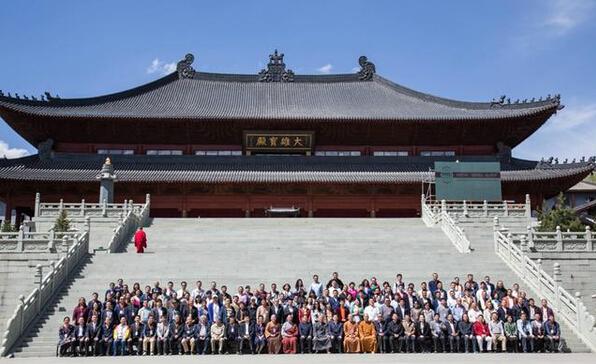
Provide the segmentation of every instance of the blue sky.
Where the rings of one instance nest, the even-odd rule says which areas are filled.
[[[0,89],[13,93],[38,95],[46,91],[65,97],[84,97],[124,90],[160,77],[188,52],[195,53],[195,69],[214,72],[255,73],[264,66],[271,51],[276,48],[286,54],[285,63],[298,74],[352,72],[360,55],[367,55],[382,76],[411,88],[445,97],[474,101],[486,101],[503,94],[522,99],[561,93],[566,108],[513,152],[515,156],[537,159],[554,155],[564,158],[596,154],[596,0],[420,1],[222,1],[145,1],[141,2],[111,1],[29,1],[4,2],[0,14]],[[22,139],[0,120],[0,155],[14,157],[35,152],[34,148]]]

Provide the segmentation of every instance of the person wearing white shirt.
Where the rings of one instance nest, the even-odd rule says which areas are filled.
[[[375,300],[371,298],[370,300],[369,298],[369,304],[364,310],[364,315],[368,315],[368,317],[372,318],[374,322],[376,319],[377,321],[377,316],[379,311],[377,306],[375,304]]]
[[[191,295],[193,301],[198,297],[202,299],[203,299],[205,294],[205,290],[203,289],[202,288],[202,283],[199,279],[196,283],[196,288],[192,290]]]
[[[310,286],[309,288],[309,292],[314,292],[317,298],[321,296],[322,296],[323,290],[323,286],[321,282],[319,282],[319,278],[318,275],[315,274],[313,277],[313,281]]]
[[[472,303],[468,311],[468,315],[470,322],[474,323],[475,322],[476,322],[477,317],[481,315],[482,313],[478,308],[477,304],[475,302],[473,303]]]
[[[176,293],[177,293],[177,297],[180,298],[184,297],[184,295],[188,292],[187,289],[187,282],[185,281],[183,281],[180,283],[181,287]]]

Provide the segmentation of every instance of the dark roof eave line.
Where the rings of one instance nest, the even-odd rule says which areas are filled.
[[[73,115],[69,114],[61,115],[51,115],[46,113],[42,113],[27,111],[17,108],[8,107],[0,102],[0,111],[3,107],[8,110],[26,116],[62,120],[60,119],[115,120],[177,120],[186,121],[190,120],[205,121],[219,121],[223,120],[230,121],[256,120],[261,121],[270,121],[277,120],[307,122],[320,121],[366,122],[375,121],[381,121],[390,122],[394,121],[405,122],[435,121],[438,122],[456,122],[473,121],[512,120],[536,116],[548,111],[552,111],[546,119],[556,112],[557,108],[553,106],[533,109],[528,109],[524,112],[518,114],[481,116],[469,116],[447,117],[428,116],[412,117],[395,117],[391,116],[381,117],[370,117],[366,118],[349,116],[326,117],[299,117],[277,116],[250,116],[242,117],[238,116],[234,117],[214,116],[152,116],[108,115],[93,115],[89,114]]]

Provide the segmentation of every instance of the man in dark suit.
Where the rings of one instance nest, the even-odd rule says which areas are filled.
[[[230,316],[228,319],[228,323],[226,327],[226,341],[228,344],[228,353],[232,353],[234,352],[239,353],[239,344],[238,340],[239,336],[239,326],[234,316]]]
[[[133,353],[133,347],[136,347],[137,355],[142,355],[143,350],[142,349],[142,339],[144,327],[143,323],[141,321],[140,316],[136,315],[134,321],[130,326],[130,335],[127,341],[129,353],[131,356]]]
[[[338,314],[334,314],[332,319],[328,326],[329,328],[329,333],[331,340],[331,349],[336,353],[342,353],[343,333],[344,335],[343,328],[343,323],[339,319]]]
[[[239,323],[238,330],[238,339],[237,337],[238,345],[238,354],[243,354],[244,347],[248,344],[248,346],[250,349],[250,353],[253,354],[254,352],[253,345],[254,327],[254,323],[251,323],[248,315],[243,318],[243,320]]]
[[[283,317],[284,323],[287,317],[287,316],[292,315],[293,322],[294,324],[298,324],[298,308],[295,304],[292,298],[288,298],[286,302],[283,306]]]
[[[87,352],[88,342],[87,326],[85,322],[85,317],[79,317],[77,325],[75,327],[74,332],[73,353],[76,356],[85,356]]]
[[[387,343],[386,326],[381,313],[377,314],[377,320],[372,322],[374,323],[377,339],[377,351],[380,353],[386,353]]]
[[[202,315],[199,320],[199,322],[197,325],[196,342],[197,354],[206,354],[210,346],[210,326],[206,315]]]
[[[113,339],[113,330],[111,318],[106,318],[101,327],[101,334],[100,347],[101,355],[105,356],[110,355],[110,351],[112,347]]]
[[[421,352],[429,352],[429,344],[431,337],[431,331],[429,323],[427,323],[425,319],[424,314],[420,314],[418,323],[415,324],[415,330],[416,342],[417,342]]]
[[[491,296],[492,296],[495,291],[495,285],[490,281],[490,277],[489,276],[485,276],[484,278],[484,282],[486,285],[488,291]]]
[[[451,353],[455,353],[459,352],[460,342],[460,333],[458,323],[454,319],[453,314],[448,314],[447,319],[445,323],[446,331],[446,335],[448,340]]]
[[[410,308],[407,306],[406,301],[404,298],[400,299],[399,303],[395,311],[397,314],[401,322],[402,321],[406,315],[410,315]]]
[[[270,311],[269,317],[276,315],[276,317],[280,318],[284,317],[284,310],[283,306],[279,303],[279,298],[278,300],[277,298],[272,300],[272,305],[270,306],[269,313]]]
[[[90,322],[87,325],[88,346],[88,350],[87,354],[90,354],[94,356],[99,355],[99,342],[101,339],[101,325],[99,319],[97,315],[93,315]]]
[[[402,351],[404,339],[404,329],[401,321],[397,313],[393,313],[391,320],[387,323],[386,330],[386,335],[389,346],[392,353],[398,353]]]
[[[299,333],[300,345],[301,353],[311,352],[312,346],[312,341],[313,329],[312,325],[307,316],[303,316],[301,321],[298,327],[299,329]]]

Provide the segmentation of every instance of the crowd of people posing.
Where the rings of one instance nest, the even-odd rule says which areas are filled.
[[[322,283],[316,274],[308,287],[300,278],[293,286],[287,283],[279,290],[275,283],[268,290],[263,283],[255,290],[248,286],[240,286],[234,294],[212,282],[206,289],[200,280],[190,289],[184,281],[177,288],[172,281],[163,289],[158,281],[143,288],[137,282],[130,287],[121,280],[111,284],[101,299],[97,292],[88,301],[81,297],[71,317],[65,317],[59,332],[58,355],[134,355],[251,354],[338,353],[474,352],[559,352],[561,344],[561,332],[552,310],[544,299],[538,304],[515,284],[507,289],[501,280],[493,284],[488,276],[478,283],[470,273],[462,283],[457,276],[445,287],[435,272],[429,282],[421,282],[417,290],[414,284],[404,282],[401,273],[396,276],[394,282],[378,282],[376,278],[345,284],[335,271],[327,284]]]

